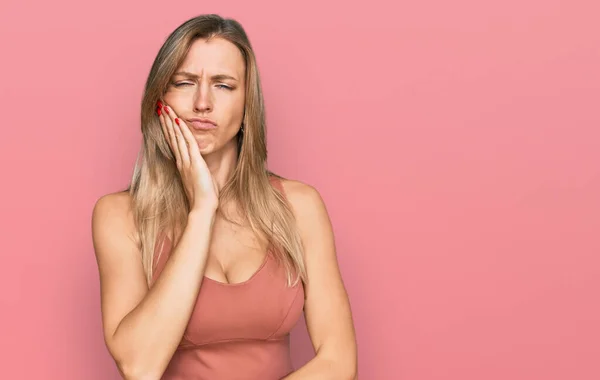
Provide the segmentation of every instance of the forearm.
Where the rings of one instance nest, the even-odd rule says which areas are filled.
[[[335,380],[356,380],[357,378],[356,367],[349,363],[345,363],[326,358],[317,354],[316,356],[303,366],[297,370],[282,379],[283,380]]]
[[[116,360],[119,367],[125,375],[130,374],[132,378],[160,378],[178,345],[191,315],[200,287],[204,272],[214,217],[214,212],[198,212],[189,214],[187,225],[178,244],[173,247],[169,259],[157,280],[137,307],[124,317],[112,337]]]

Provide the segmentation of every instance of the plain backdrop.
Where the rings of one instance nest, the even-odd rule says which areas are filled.
[[[257,53],[267,109],[270,170],[315,186],[325,199],[334,227],[340,266],[351,301],[358,339],[360,379],[448,380],[502,379],[599,380],[600,291],[600,113],[600,6],[593,0],[423,1],[416,2],[280,1],[159,2],[155,1],[3,1],[0,6],[0,82],[1,124],[0,251],[0,377],[7,379],[115,379],[120,378],[102,340],[98,276],[91,238],[91,210],[99,196],[126,187],[141,140],[139,113],[143,86],[152,61],[168,34],[184,21],[205,12],[236,18],[245,28]],[[293,332],[293,362],[299,367],[313,356],[303,320]]]

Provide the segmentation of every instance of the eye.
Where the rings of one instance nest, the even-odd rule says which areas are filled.
[[[192,83],[186,82],[179,82],[172,84],[176,87],[179,87],[187,85],[193,85]]]
[[[228,86],[220,84],[216,86],[219,88],[220,88],[228,90],[232,90],[232,88]]]

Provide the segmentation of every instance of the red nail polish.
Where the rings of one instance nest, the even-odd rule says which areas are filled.
[[[157,103],[158,107],[162,107],[163,105],[161,101],[159,99]]]
[[[177,118],[175,118],[175,121],[178,126],[181,125],[179,123],[179,119]]]
[[[167,114],[169,114],[169,110],[167,106],[164,106],[163,108]]]
[[[163,113],[161,111],[160,108],[157,112],[159,116]]]

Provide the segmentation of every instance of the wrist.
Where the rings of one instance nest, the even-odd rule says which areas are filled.
[[[197,207],[192,208],[188,214],[188,220],[191,219],[207,219],[207,218],[211,219],[215,216],[217,208],[216,206],[208,205],[204,205],[201,207],[195,206]]]

